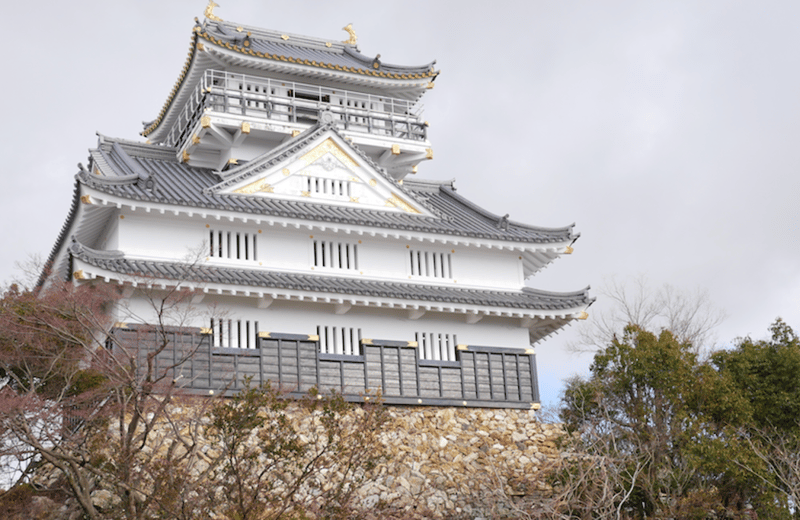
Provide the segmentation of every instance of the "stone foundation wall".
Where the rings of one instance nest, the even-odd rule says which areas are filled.
[[[366,508],[382,502],[397,504],[410,510],[422,510],[443,517],[487,517],[511,513],[503,510],[517,497],[548,490],[540,471],[560,458],[558,440],[565,434],[560,425],[544,424],[538,421],[534,411],[497,409],[389,407],[390,420],[381,439],[390,456],[389,461],[378,469],[378,477],[360,489],[359,494]]]
[[[550,464],[560,460],[559,439],[565,435],[560,425],[542,424],[532,410],[385,406],[389,419],[378,437],[387,455],[387,460],[377,467],[372,478],[364,482],[356,492],[355,504],[367,513],[366,518],[423,518],[464,519],[517,518],[521,516],[514,511],[514,504],[526,496],[548,493],[543,472]],[[82,515],[72,499],[60,504],[52,503],[44,509],[49,513],[35,518],[53,520],[78,520]],[[309,416],[298,407],[290,405],[287,413],[299,432],[307,431]],[[92,496],[96,506],[104,509],[118,502],[100,483]],[[51,467],[34,479],[44,488],[52,488],[59,478]],[[212,455],[217,448],[209,443],[199,451]],[[184,405],[181,412],[191,415],[196,408]]]

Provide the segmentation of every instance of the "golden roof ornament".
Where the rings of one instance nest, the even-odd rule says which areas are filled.
[[[357,36],[352,26],[352,23],[351,23],[341,29],[345,31],[349,34],[349,39],[343,42],[344,44],[355,45],[357,44]]]
[[[215,3],[213,0],[209,0],[209,3],[205,10],[204,15],[208,20],[217,21],[222,21],[222,19],[217,16],[213,13],[215,7],[219,7],[219,4]]]

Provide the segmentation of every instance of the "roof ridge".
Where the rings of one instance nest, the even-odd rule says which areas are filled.
[[[120,250],[100,250],[88,247],[77,240],[77,236],[73,235],[68,250],[71,254],[79,256],[91,255],[93,258],[102,259],[124,259],[125,257],[124,252]]]
[[[287,35],[290,41],[295,42],[308,43],[319,46],[320,50],[340,50],[344,49],[346,44],[335,39],[329,40],[317,37],[286,32],[225,21],[214,21],[206,23],[229,28],[233,28],[237,32],[242,33],[243,37],[247,32],[251,33],[251,37],[261,37],[274,39],[276,43],[286,43],[287,40],[282,37]]]
[[[176,161],[177,148],[169,147],[146,142],[136,141],[124,138],[108,136],[97,132],[98,139],[97,150],[102,149],[104,146],[110,149],[114,144],[118,144],[127,154],[131,154],[136,157],[144,157]]]

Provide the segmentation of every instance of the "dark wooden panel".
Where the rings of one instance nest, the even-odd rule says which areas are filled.
[[[268,380],[282,388],[299,395],[317,384],[323,392],[332,389],[344,392],[347,399],[359,401],[367,390],[373,391],[382,388],[386,402],[440,406],[484,406],[525,408],[538,401],[535,357],[518,349],[491,347],[467,347],[458,351],[458,360],[446,362],[419,360],[417,349],[406,342],[374,340],[361,343],[361,356],[336,356],[318,353],[318,341],[310,341],[311,336],[274,334],[269,338],[259,338],[256,349],[217,348],[210,345],[211,336],[198,333],[200,329],[177,329],[167,331],[168,348],[158,354],[154,361],[158,370],[177,381],[179,385],[202,395],[203,390],[226,391],[230,393],[241,388],[248,377],[255,385]],[[156,349],[163,337],[145,326],[130,326],[124,329],[115,329],[113,336],[137,358],[139,374],[146,363],[147,353]]]

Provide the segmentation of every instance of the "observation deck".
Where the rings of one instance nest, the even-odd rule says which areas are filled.
[[[180,159],[193,166],[221,169],[229,162],[236,163],[253,159],[317,123],[321,112],[327,111],[342,134],[349,138],[379,164],[398,177],[414,171],[417,163],[431,156],[426,123],[422,119],[423,105],[417,102],[341,89],[216,70],[207,70],[181,111],[163,144],[177,148]]]

